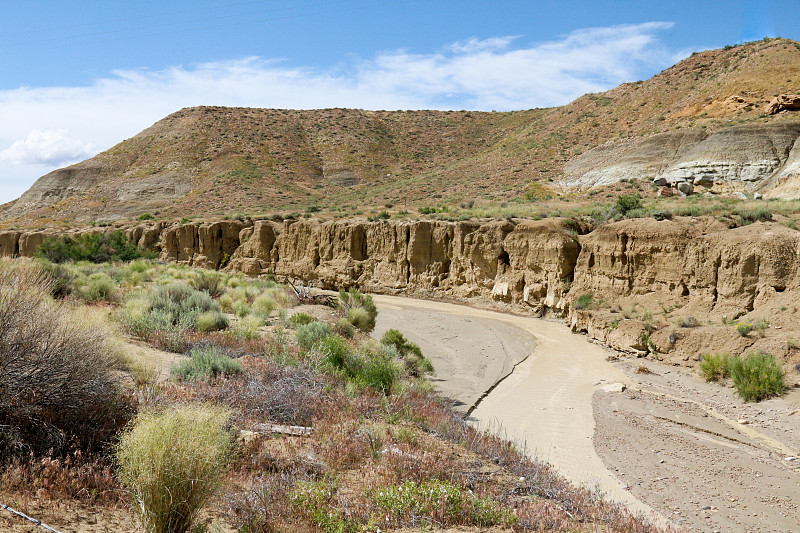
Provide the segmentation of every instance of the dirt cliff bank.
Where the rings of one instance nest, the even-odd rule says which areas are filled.
[[[233,220],[185,224],[154,222],[73,231],[124,230],[131,240],[159,251],[160,259],[209,268],[222,268],[254,275],[270,274],[314,280],[317,287],[333,289],[355,285],[372,292],[496,303],[539,315],[549,312],[566,318],[573,328],[616,349],[693,366],[701,353],[738,352],[763,348],[783,360],[788,370],[798,361],[800,342],[798,311],[800,232],[773,222],[731,228],[711,217],[680,217],[673,220],[633,219],[593,227],[567,219],[470,221],[454,222],[441,221],[287,220]],[[0,256],[31,256],[44,239],[58,230],[0,232]],[[734,327],[739,321],[763,326],[742,337]]]

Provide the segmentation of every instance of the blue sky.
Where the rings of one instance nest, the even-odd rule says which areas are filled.
[[[559,2],[508,0],[485,1],[387,0],[208,1],[142,0],[135,2],[31,0],[3,3],[0,29],[0,203],[17,197],[44,173],[91,156],[135,134],[175,110],[192,105],[228,105],[295,108],[352,107],[371,109],[408,109],[417,108],[503,110],[562,105],[584,93],[604,90],[625,82],[649,77],[695,51],[773,36],[800,39],[800,0]]]

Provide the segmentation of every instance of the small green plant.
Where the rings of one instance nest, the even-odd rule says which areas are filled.
[[[121,481],[128,488],[136,503],[135,508],[146,533],[185,533],[192,529],[199,511],[219,487],[233,443],[232,435],[227,430],[229,416],[225,411],[214,408],[189,406],[158,411],[145,411],[139,414],[121,438],[117,447],[116,456]]]
[[[767,329],[769,328],[769,321],[764,318],[759,318],[753,321],[753,328],[756,330],[760,337],[764,337]]]
[[[593,293],[586,293],[579,296],[576,300],[574,306],[575,309],[580,310],[589,308],[593,302]]]
[[[700,322],[695,317],[690,315],[683,319],[680,324],[680,327],[685,328],[694,328],[700,326]]]
[[[294,314],[289,317],[289,323],[295,328],[308,324],[314,321],[313,317],[308,314],[303,312],[299,312]]]
[[[729,376],[729,366],[730,356],[727,354],[702,354],[699,366],[699,371],[702,377],[707,381],[720,381]]]
[[[760,352],[751,352],[742,357],[732,358],[729,363],[730,374],[737,392],[746,402],[759,401],[772,396],[780,395],[784,388],[784,373],[771,354]]]
[[[153,220],[156,218],[150,213],[143,213],[137,217],[137,220],[142,221]]]
[[[752,331],[753,327],[753,325],[749,323],[738,323],[736,326],[736,331],[741,335],[739,336],[745,337]]]
[[[219,347],[211,345],[193,347],[189,353],[189,359],[182,360],[176,363],[171,367],[170,372],[173,378],[183,381],[207,381],[222,375],[231,375],[241,373],[242,368],[240,362],[225,355]]]
[[[338,320],[334,327],[335,332],[343,337],[348,338],[352,338],[355,334],[355,327],[348,319],[343,317]]]

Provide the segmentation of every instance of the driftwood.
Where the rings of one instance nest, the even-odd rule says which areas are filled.
[[[315,295],[311,295],[311,289],[313,285],[313,281],[304,282],[306,281],[300,280],[295,283],[291,279],[287,277],[287,281],[300,303],[316,305],[324,305],[333,307],[335,304],[335,297],[328,295],[321,294]]]

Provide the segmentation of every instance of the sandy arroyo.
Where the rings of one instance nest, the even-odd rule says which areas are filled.
[[[630,383],[629,378],[605,359],[610,353],[580,336],[573,335],[566,326],[558,322],[517,316],[451,304],[374,295],[379,311],[377,333],[391,327],[398,328],[421,346],[437,370],[437,386],[444,395],[459,399],[476,399],[493,386],[490,376],[503,376],[519,361],[513,372],[500,382],[479,404],[471,414],[471,420],[525,446],[529,454],[550,462],[571,482],[600,489],[610,499],[624,504],[634,512],[642,513],[663,524],[663,518],[651,508],[634,497],[606,466],[593,447],[594,423],[591,398],[600,387],[615,383]],[[464,379],[485,364],[485,357],[491,357],[493,343],[502,361],[494,364],[507,371],[491,372],[476,380]],[[527,358],[525,352],[510,353],[506,348],[514,343],[530,346],[519,339],[521,333],[534,339],[534,351]],[[457,369],[451,380],[449,369]],[[499,322],[503,327],[490,332]]]
[[[457,305],[375,295],[380,312],[377,334],[392,326],[420,345],[437,370],[436,387],[445,395],[459,400],[463,411],[478,401],[469,419],[525,446],[528,453],[553,464],[565,477],[577,484],[600,489],[607,497],[649,517],[661,525],[671,524],[680,530],[720,532],[777,532],[800,531],[800,389],[791,389],[782,397],[755,404],[742,403],[729,386],[706,383],[688,370],[648,360],[621,357],[579,335],[575,335],[561,322],[517,316]]]

